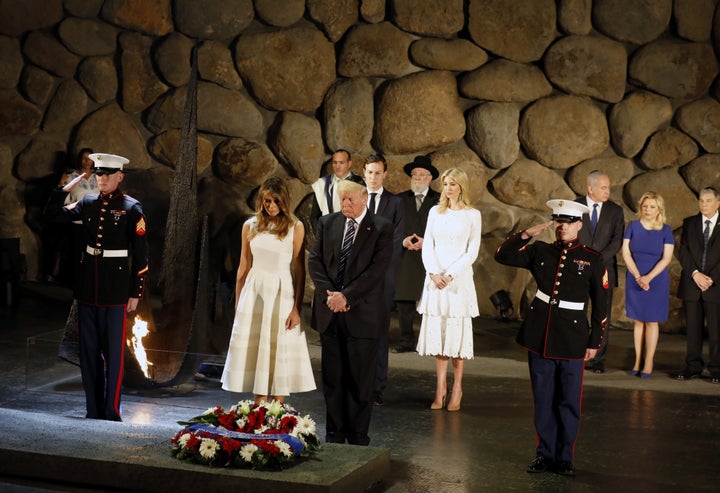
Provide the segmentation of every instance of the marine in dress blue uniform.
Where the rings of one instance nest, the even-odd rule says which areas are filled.
[[[46,219],[55,222],[68,222],[81,219],[85,241],[80,268],[80,275],[75,284],[74,296],[78,303],[78,318],[80,337],[80,362],[83,385],[86,397],[87,418],[121,421],[121,388],[123,376],[126,322],[126,313],[135,310],[139,299],[143,298],[148,267],[147,224],[140,202],[122,192],[117,186],[124,179],[123,166],[129,162],[126,158],[117,155],[97,153],[89,156],[93,161],[100,194],[87,194],[81,201],[62,207],[69,185],[53,192],[46,213]]]
[[[580,420],[584,361],[592,359],[600,346],[606,330],[606,301],[609,285],[607,272],[600,254],[577,241],[577,233],[582,226],[581,217],[588,210],[586,205],[567,200],[551,200],[546,204],[553,209],[553,221],[538,225],[510,236],[496,251],[495,258],[499,263],[528,269],[535,279],[538,290],[517,336],[517,342],[528,350],[528,360],[534,403],[534,419],[537,435],[536,456],[527,469],[531,473],[551,470],[564,475],[574,475],[573,456]],[[557,240],[553,243],[530,240],[550,227],[554,227]],[[587,311],[589,299],[592,305],[591,323],[588,323]]]

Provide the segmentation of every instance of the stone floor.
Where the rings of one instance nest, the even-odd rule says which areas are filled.
[[[391,474],[372,492],[472,492],[479,491],[616,492],[717,491],[720,478],[720,388],[704,379],[679,383],[670,376],[683,366],[684,337],[661,334],[654,375],[647,380],[630,376],[628,370],[632,362],[632,334],[614,329],[610,335],[608,370],[604,375],[586,374],[582,426],[575,453],[576,478],[568,478],[551,474],[529,475],[524,468],[533,456],[535,436],[532,424],[532,404],[524,352],[512,341],[518,322],[476,319],[475,358],[467,363],[461,412],[429,411],[434,389],[434,361],[414,353],[390,354],[390,384],[385,394],[385,406],[375,408],[370,433],[373,446],[391,449]],[[53,416],[82,418],[85,409],[78,369],[56,358],[56,343],[68,309],[67,301],[25,296],[15,312],[3,311],[0,332],[0,408],[46,414],[50,423]],[[226,406],[249,396],[221,391],[218,381],[190,381],[175,387],[149,390],[125,389],[123,411],[126,424],[150,424],[173,429],[174,422],[218,404]],[[58,491],[86,492],[99,491],[79,484],[45,482],[7,476],[0,478],[0,491],[31,493]],[[321,437],[324,433],[324,404],[320,390],[292,396],[288,402],[317,419]],[[308,333],[316,380],[320,382],[318,338],[312,331]],[[397,325],[393,322],[390,341],[398,339]],[[28,439],[32,439],[34,430],[28,430]]]

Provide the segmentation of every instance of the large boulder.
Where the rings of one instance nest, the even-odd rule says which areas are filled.
[[[31,140],[25,148],[18,154],[17,159],[16,174],[19,179],[26,182],[48,177],[54,175],[59,176],[66,167],[66,144],[61,140],[46,136],[37,136]]]
[[[110,55],[115,52],[117,41],[118,29],[107,23],[92,19],[84,19],[68,17],[63,20],[58,29],[58,35],[63,44],[74,53],[81,56],[91,56]]]
[[[40,122],[42,118],[42,114],[36,106],[28,102],[24,99],[14,90],[0,90],[0,106],[2,110],[0,113],[0,137],[13,136],[24,136],[34,134],[39,128]]]
[[[628,204],[633,204],[633,209],[643,194],[649,191],[655,191],[663,197],[666,205],[666,222],[674,229],[680,227],[684,218],[697,213],[697,198],[688,187],[678,172],[677,168],[668,168],[657,171],[652,171],[638,175],[628,182],[625,187],[624,193]]]
[[[460,93],[464,96],[472,99],[505,102],[516,102],[525,103],[545,97],[552,93],[552,87],[542,71],[536,65],[519,63],[501,59],[496,59],[485,65],[464,75],[460,78],[459,87]]]
[[[120,46],[120,54],[121,92],[120,99],[124,110],[130,113],[134,113],[144,110],[154,103],[160,95],[166,92],[168,88],[155,73],[150,55],[152,43],[152,38],[135,33],[125,32],[119,36]]]
[[[76,17],[87,18],[92,18],[97,17],[104,2],[104,0],[63,0],[63,6],[68,13]]]
[[[44,131],[53,132],[68,129],[74,126],[86,115],[88,99],[87,95],[81,85],[73,79],[68,79],[60,84],[49,104],[45,114],[45,118],[42,126]]]
[[[238,71],[250,87],[257,101],[267,108],[280,111],[313,112],[319,107],[327,90],[336,79],[334,46],[316,29],[302,26],[274,32],[247,34],[240,37],[235,47],[235,61]]]
[[[403,30],[420,35],[438,37],[451,37],[463,29],[465,22],[463,0],[426,0],[422,1],[412,0],[393,0],[392,5],[392,18],[394,23]]]
[[[153,51],[152,56],[154,63],[163,79],[167,83],[172,86],[177,87],[187,84],[190,78],[191,72],[191,58],[194,45],[194,41],[179,33],[175,32],[170,34],[161,40]]]
[[[340,40],[348,29],[358,21],[358,0],[307,0],[307,10],[309,15],[314,21],[320,25],[330,41],[334,43]]]
[[[254,0],[255,11],[258,18],[264,22],[272,26],[283,27],[289,27],[302,19],[305,11],[305,0],[284,0],[282,4],[282,8],[278,8],[277,0]]]
[[[521,158],[510,166],[490,180],[494,195],[504,203],[527,209],[532,209],[548,213],[546,202],[551,199],[575,199],[575,194],[559,175],[552,170],[532,160]]]
[[[698,142],[702,146],[705,151],[712,153],[720,153],[720,103],[716,100],[712,98],[704,98],[689,103],[680,107],[676,112],[675,118],[679,127]]]
[[[396,154],[425,151],[439,148],[456,141],[464,137],[466,126],[457,91],[455,78],[450,72],[440,71],[429,71],[403,77],[389,82],[379,97],[377,106],[374,133],[374,143],[383,153]]]
[[[317,179],[318,164],[322,162],[324,157],[324,148],[320,123],[313,117],[298,113],[290,112],[283,112],[278,117],[270,143],[271,149],[292,176],[296,176],[305,183],[311,183]]]
[[[86,57],[80,64],[77,71],[77,78],[87,94],[96,102],[103,104],[117,97],[118,83],[117,70],[114,61],[110,56]]]
[[[18,87],[29,101],[38,105],[44,105],[56,83],[54,77],[44,70],[37,67],[31,64],[29,64],[24,67]]]
[[[714,11],[716,2],[713,0],[684,0],[674,2],[673,12],[676,29],[676,33],[681,37],[689,41],[702,42],[710,41]]]
[[[238,137],[234,137],[225,140],[218,145],[215,152],[214,163],[215,174],[226,183],[254,187],[260,185],[265,179],[273,174],[278,164],[276,159],[268,147],[263,143],[246,140]]]
[[[147,153],[145,139],[131,117],[115,104],[110,104],[99,109],[87,117],[79,126],[70,151],[75,154],[81,149],[87,147],[91,148],[98,152],[105,152],[124,156],[131,161],[127,168],[132,170],[145,169],[151,167],[151,161]]]
[[[659,0],[635,2],[628,2],[624,0],[593,0],[593,18],[595,27],[609,36],[619,41],[637,44],[645,44],[658,38],[668,27],[673,9],[673,0]]]
[[[43,31],[32,31],[25,39],[23,47],[23,51],[25,55],[31,62],[53,74],[62,77],[72,77],[81,58],[71,52],[54,37],[50,34]]]
[[[590,96],[608,102],[619,102],[625,93],[627,61],[627,54],[623,45],[610,39],[596,36],[584,36],[572,35],[562,38],[549,48],[544,59],[545,71],[549,79],[555,84],[570,94]]]
[[[363,20],[368,23],[378,23],[384,21],[386,16],[386,0],[361,0],[360,13]]]
[[[191,38],[204,39],[229,40],[239,35],[253,21],[254,15],[252,0],[225,0],[221,2],[214,0],[175,0],[172,4],[176,30]]]
[[[585,35],[589,34],[592,29],[592,0],[560,0],[558,4],[558,23],[562,30],[568,34]]]
[[[468,71],[476,69],[485,63],[488,59],[488,55],[484,50],[468,40],[462,39],[453,39],[449,40],[428,38],[424,38],[413,42],[410,47],[410,55],[413,63],[431,69],[459,71]]]
[[[199,78],[214,83],[231,90],[240,90],[243,86],[242,81],[235,67],[230,50],[223,44],[213,40],[203,41],[198,50],[198,72]]]
[[[588,193],[587,182],[587,177],[592,171],[599,170],[606,172],[610,178],[611,190],[611,198],[618,202],[622,202],[622,190],[624,185],[634,176],[635,170],[634,161],[623,157],[613,155],[588,159],[569,169],[566,175],[565,180],[577,195],[584,195]]]
[[[2,15],[0,15],[0,33],[13,37],[20,37],[24,32],[50,27],[59,23],[63,17],[63,0],[4,0],[0,2],[0,11],[2,11]]]
[[[668,98],[641,90],[629,94],[624,100],[613,106],[610,112],[609,123],[613,146],[620,156],[632,157],[639,153],[644,146],[647,139],[656,131],[669,125],[673,115],[672,105]]]
[[[672,98],[688,99],[699,97],[706,94],[718,72],[718,61],[710,43],[691,43],[674,40],[664,39],[646,45],[640,48],[634,53],[630,62],[628,75],[631,81],[636,84]]]
[[[15,88],[19,80],[23,65],[23,59],[18,40],[10,37],[0,35],[0,88],[7,89],[11,89]]]
[[[515,0],[509,9],[506,0],[470,0],[468,8],[468,29],[472,40],[485,49],[499,56],[518,62],[530,62],[539,60],[556,35],[556,5],[554,0]]]
[[[103,19],[114,24],[130,30],[156,36],[163,36],[173,30],[173,17],[172,0],[143,0],[142,2],[122,0],[105,0],[101,13]],[[175,2],[176,10],[180,2]]]
[[[395,78],[421,70],[410,62],[408,55],[409,47],[416,37],[402,31],[389,22],[383,22],[378,24],[358,25],[351,29],[342,44],[338,60],[337,73],[345,77],[372,77]]]
[[[154,159],[172,168],[176,167],[179,145],[182,134],[181,130],[177,129],[172,129],[150,139],[149,150]],[[197,136],[197,172],[199,174],[209,167],[212,161],[214,149],[213,145],[208,139],[201,135]]]
[[[513,103],[488,102],[477,106],[467,113],[467,126],[466,139],[469,145],[487,164],[493,168],[499,169],[507,167],[518,159],[520,148],[520,143],[518,137],[519,115],[519,107]]]
[[[609,142],[609,134],[605,114],[589,98],[576,96],[553,96],[536,101],[526,110],[521,119],[519,138],[529,156],[547,166],[553,168],[568,168],[586,159],[597,156],[606,148]]]
[[[651,138],[641,156],[640,160],[643,166],[649,169],[655,170],[670,167],[680,167],[694,159],[698,154],[698,146],[688,135],[672,127],[668,127],[655,133]]]
[[[687,165],[681,168],[681,174],[689,187],[697,194],[704,188],[710,186],[714,187],[716,190],[720,190],[720,154],[706,154],[697,158]]]
[[[468,176],[469,185],[470,190],[464,191],[474,203],[484,198],[487,187],[489,173],[482,160],[464,142],[459,141],[430,154],[431,161],[436,168],[442,173],[451,168],[459,168],[466,172]]]
[[[371,139],[374,121],[373,87],[367,79],[363,78],[340,79],[331,87],[326,96],[323,108],[325,142],[328,148],[333,149],[344,148],[354,153],[368,147]]]

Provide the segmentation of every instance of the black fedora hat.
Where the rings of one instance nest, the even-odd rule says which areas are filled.
[[[413,169],[417,168],[421,168],[425,169],[431,173],[433,180],[439,178],[439,171],[432,164],[430,159],[426,156],[416,156],[412,162],[405,165],[403,169],[405,173],[409,176],[411,175]]]

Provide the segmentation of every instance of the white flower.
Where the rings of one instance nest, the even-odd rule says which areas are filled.
[[[252,462],[252,458],[254,453],[258,450],[257,446],[253,444],[247,444],[240,448],[240,454],[241,458],[247,462]]]
[[[203,438],[199,447],[199,451],[202,457],[208,459],[212,459],[215,455],[220,446],[215,440],[208,438]]]
[[[281,453],[287,457],[292,457],[293,453],[291,448],[289,444],[281,440],[276,440],[274,443],[279,449]]]
[[[314,434],[316,431],[316,425],[315,421],[308,415],[302,417],[298,417],[298,422],[294,430],[302,434]]]
[[[179,439],[177,443],[182,447],[185,447],[187,443],[187,442],[191,437],[192,436],[191,433],[184,433]]]
[[[236,406],[236,410],[243,415],[247,415],[250,413],[252,406],[254,403],[254,401],[248,400],[243,400],[245,401],[240,401]]]
[[[264,423],[260,428],[257,428],[252,432],[256,434],[261,434],[265,432],[268,428]]]
[[[246,417],[243,416],[238,419],[237,419],[235,423],[238,428],[242,428],[247,425],[247,421]]]
[[[284,409],[283,404],[276,400],[274,400],[268,403],[267,402],[263,403],[268,410],[268,414],[274,416],[278,416],[284,413]]]
[[[208,408],[204,413],[203,411],[203,416],[213,414],[215,413],[216,407],[210,407],[212,408]]]

